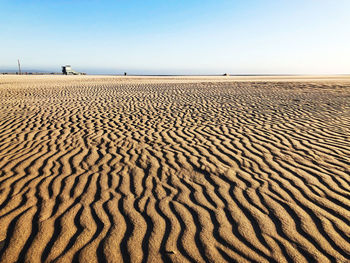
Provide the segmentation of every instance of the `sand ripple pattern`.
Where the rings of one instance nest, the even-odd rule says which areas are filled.
[[[350,83],[321,82],[264,82],[166,81],[137,80],[123,81],[119,79],[71,77],[52,81],[48,78],[11,78],[1,77],[0,85],[0,262],[311,262],[349,262],[350,256]]]

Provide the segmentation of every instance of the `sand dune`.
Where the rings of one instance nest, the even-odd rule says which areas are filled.
[[[185,78],[66,76],[0,76],[0,262],[245,262],[348,262],[350,258],[350,80],[346,78],[257,78]]]

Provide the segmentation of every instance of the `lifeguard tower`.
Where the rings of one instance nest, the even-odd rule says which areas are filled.
[[[64,65],[66,66],[62,66],[62,73],[65,75],[81,75],[81,73],[79,72],[74,71],[71,67],[70,65]]]

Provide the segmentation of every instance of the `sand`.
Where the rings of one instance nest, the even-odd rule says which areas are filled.
[[[348,262],[350,258],[350,78],[343,77],[153,77],[45,76],[0,76],[0,262],[243,262]]]

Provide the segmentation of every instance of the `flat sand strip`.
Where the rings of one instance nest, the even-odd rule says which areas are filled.
[[[346,262],[350,259],[350,77],[185,77],[42,76],[0,76],[0,262]]]

